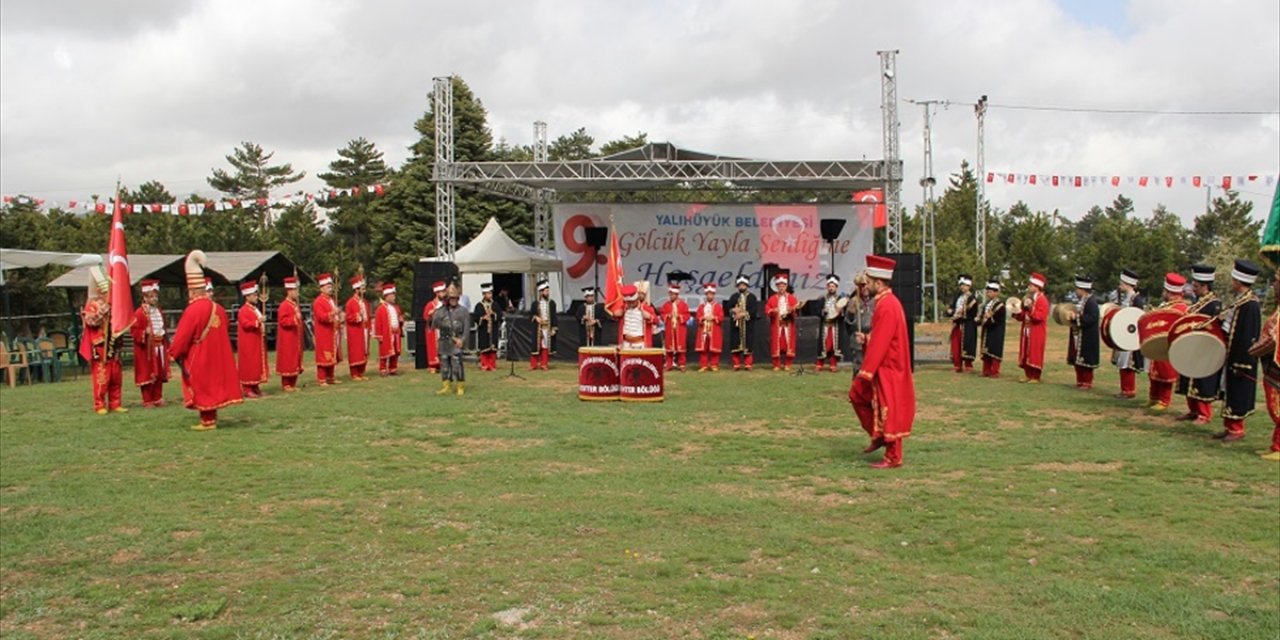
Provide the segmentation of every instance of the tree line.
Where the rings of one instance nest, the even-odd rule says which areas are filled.
[[[256,206],[191,215],[134,214],[126,218],[130,253],[183,254],[197,247],[206,251],[279,250],[310,274],[334,270],[352,274],[361,266],[372,283],[385,280],[409,283],[418,257],[435,255],[435,185],[431,181],[434,145],[434,115],[431,104],[413,126],[418,135],[401,167],[388,166],[377,146],[362,136],[349,141],[318,176],[330,190],[386,184],[383,196],[364,193],[318,202],[298,201],[279,210]],[[1023,283],[1033,270],[1047,275],[1051,295],[1065,294],[1076,272],[1096,277],[1096,288],[1112,287],[1121,268],[1132,268],[1153,284],[1167,271],[1186,271],[1190,264],[1203,261],[1215,264],[1224,278],[1234,257],[1257,258],[1262,221],[1253,219],[1252,204],[1227,191],[1186,228],[1178,215],[1160,205],[1147,217],[1135,215],[1132,201],[1122,195],[1106,206],[1094,206],[1074,222],[1057,211],[1034,211],[1023,202],[988,213],[987,262],[980,261],[974,246],[977,181],[967,164],[962,164],[934,205],[939,293],[944,298],[958,274],[967,273],[978,279],[1005,274],[1008,283]],[[41,210],[17,197],[0,211],[0,247],[85,253],[105,253],[111,217],[57,209]],[[254,142],[245,141],[226,156],[227,167],[214,169],[206,182],[224,198],[251,202],[288,189],[306,175]],[[461,78],[453,78],[455,153],[457,161],[524,161],[533,159],[533,147],[496,139],[488,125],[486,108]],[[562,195],[579,201],[849,202],[850,193],[825,191],[744,191],[724,185],[692,185],[665,192],[608,192]],[[518,242],[533,244],[533,216],[529,205],[482,193],[459,189],[456,198],[456,239],[460,246],[478,234],[491,216]],[[67,299],[44,286],[64,268],[7,271],[13,315],[67,312]],[[647,144],[644,132],[599,144],[583,127],[549,142],[548,154],[551,160],[577,160],[607,155]],[[123,202],[173,204],[180,198],[154,179],[122,190]],[[925,209],[918,207],[904,214],[904,251],[919,251]],[[203,203],[207,197],[191,193],[182,202]],[[877,234],[876,247],[883,247],[883,230]]]

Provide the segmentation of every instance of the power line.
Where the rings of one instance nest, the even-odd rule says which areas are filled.
[[[1122,114],[1133,115],[1175,115],[1198,116],[1247,116],[1280,115],[1280,110],[1170,110],[1148,109],[1121,109],[1105,108],[1028,105],[988,103],[987,108],[1016,110],[1076,113]],[[966,101],[945,101],[945,104],[959,104],[964,105],[973,104]]]

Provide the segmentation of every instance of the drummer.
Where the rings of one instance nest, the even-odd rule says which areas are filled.
[[[1071,315],[1070,334],[1068,350],[1068,363],[1074,366],[1076,377],[1076,388],[1087,390],[1092,388],[1095,370],[1100,364],[1100,335],[1099,331],[1100,315],[1098,303],[1092,292],[1093,284],[1091,276],[1077,275],[1074,282],[1078,301]]]
[[[1049,315],[1049,302],[1043,291],[1047,281],[1042,274],[1032,272],[1028,278],[1027,295],[1022,304],[1022,308],[1014,314],[1014,318],[1022,323],[1019,344],[1019,366],[1023,369],[1025,377],[1021,382],[1035,384],[1040,383],[1043,371],[1047,332],[1046,322]]]
[[[637,286],[633,285],[625,285],[620,289],[626,307],[618,314],[619,348],[623,350],[631,350],[651,348],[653,326],[656,321],[656,316],[647,305],[642,303]]]
[[[1120,393],[1115,397],[1132,399],[1136,397],[1136,374],[1144,369],[1144,359],[1139,351],[1121,351],[1113,350],[1111,361],[1119,369],[1120,385]],[[1119,280],[1117,302],[1120,307],[1136,307],[1140,309],[1145,305],[1145,298],[1138,290],[1139,281],[1136,272],[1129,269],[1122,269]]]
[[[1255,409],[1256,395],[1257,359],[1248,352],[1259,336],[1262,322],[1260,302],[1251,289],[1260,271],[1260,266],[1250,261],[1238,258],[1233,267],[1231,286],[1236,297],[1223,328],[1228,336],[1227,349],[1222,396],[1224,401],[1223,417],[1224,421],[1224,430],[1213,437],[1227,443],[1243,439],[1245,435],[1245,420]]]
[[[1178,378],[1177,372],[1168,360],[1152,360],[1148,368],[1149,382],[1149,409],[1155,411],[1165,411],[1171,403],[1174,384]],[[1186,280],[1182,275],[1170,272],[1165,277],[1162,296],[1163,300],[1158,309],[1171,309],[1185,314],[1188,306],[1184,299]]]
[[[1006,311],[1004,303],[1000,298],[1001,285],[998,280],[993,279],[986,284],[986,300],[981,315],[982,377],[998,378],[1000,374],[1000,367],[1003,356],[1006,324]]]
[[[1186,396],[1188,412],[1176,419],[1180,421],[1192,421],[1198,425],[1208,425],[1212,420],[1213,414],[1212,403],[1218,399],[1221,376],[1221,369],[1203,378],[1190,379],[1180,375],[1175,393]],[[1222,303],[1212,289],[1215,278],[1215,266],[1206,264],[1192,265],[1192,289],[1197,301],[1186,310],[1190,314],[1201,314],[1211,317],[1218,317],[1222,308]]]

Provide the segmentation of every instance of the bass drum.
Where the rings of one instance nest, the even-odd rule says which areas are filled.
[[[1188,314],[1174,322],[1169,331],[1168,360],[1177,372],[1189,378],[1202,378],[1218,374],[1225,363],[1227,339],[1220,322],[1215,318],[1202,314]]]
[[[1102,340],[1110,349],[1118,351],[1137,351],[1141,345],[1138,335],[1138,321],[1143,313],[1142,309],[1135,307],[1126,307],[1114,306],[1103,315],[1100,330]]]
[[[1143,314],[1138,322],[1138,332],[1140,343],[1140,350],[1142,355],[1152,360],[1162,361],[1168,360],[1169,332],[1173,324],[1184,315],[1176,310],[1172,309],[1156,309]]]

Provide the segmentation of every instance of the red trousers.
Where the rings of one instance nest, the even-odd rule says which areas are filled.
[[[704,368],[711,367],[718,368],[720,359],[720,354],[707,351],[701,351],[699,354],[699,367]],[[735,368],[737,365],[737,356],[734,356]]]
[[[106,360],[108,361],[95,360],[91,362],[90,370],[95,411],[102,409],[115,409],[121,407],[122,383],[122,373],[121,364],[119,359]]]
[[[217,410],[199,411],[201,425],[206,426],[216,425],[217,419]]]
[[[481,371],[495,371],[497,367],[497,351],[487,351],[479,354],[479,363]]]
[[[684,352],[667,352],[665,357],[667,370],[670,370],[678,366],[682,371],[687,365],[687,354]]]
[[[1022,368],[1027,379],[1036,381],[1041,380],[1042,370],[1034,367],[1024,365]]]
[[[1227,433],[1234,435],[1244,435],[1245,431],[1245,421],[1241,419],[1224,418],[1224,428]]]
[[[749,353],[744,355],[735,352],[731,354],[732,363],[735,370],[737,370],[740,366],[744,366],[749,370],[753,365],[753,354]]]
[[[392,356],[383,358],[379,358],[379,370],[381,375],[391,375],[397,373],[398,361],[398,356]]]
[[[1089,367],[1079,366],[1075,366],[1076,386],[1084,389],[1088,389],[1092,387],[1094,376],[1094,369]]]
[[[282,388],[288,390],[297,388],[297,376],[281,376]]]
[[[999,378],[1000,373],[1001,360],[999,359],[987,356],[983,356],[982,359],[983,366],[982,371],[982,375],[985,377]]]
[[[773,367],[775,368],[784,367],[791,367],[794,361],[794,355],[784,355],[782,356],[774,356],[771,358]]]
[[[256,384],[242,384],[242,395],[248,398],[254,398],[261,397],[260,385]]]
[[[530,357],[530,368],[531,370],[539,368],[546,369],[548,368],[549,360],[549,351],[543,350],[539,352],[532,353]]]
[[[159,406],[163,400],[163,381],[159,381],[147,384],[140,385],[139,389],[143,402],[143,407]]]
[[[317,379],[321,384],[332,383],[335,379],[335,365],[317,365]]]
[[[1174,387],[1174,383],[1170,382],[1163,382],[1152,379],[1149,382],[1149,401],[1154,405],[1158,405],[1162,407],[1167,407],[1171,404]]]
[[[1124,395],[1131,398],[1136,396],[1136,371],[1129,369],[1121,369],[1119,372],[1121,392]]]
[[[1212,404],[1209,402],[1195,399],[1188,396],[1187,399],[1188,413],[1194,415],[1196,420],[1200,422],[1206,422],[1212,419]]]
[[[363,378],[367,366],[367,362],[365,363],[349,365],[350,376],[355,379]]]
[[[1280,451],[1280,390],[1273,389],[1270,385],[1264,384],[1265,395],[1268,412],[1272,420],[1274,425],[1270,450],[1273,452]]]
[[[816,361],[815,367],[818,371],[822,371],[824,368],[824,362],[829,362],[831,371],[836,371],[838,363],[838,356],[832,355],[825,360],[820,356]]]
[[[853,409],[863,429],[872,439],[872,444],[882,444],[885,449],[884,461],[897,465],[903,462],[903,447],[901,438],[887,439],[883,433],[877,434],[878,409],[873,386],[869,383],[859,385],[857,377],[851,386],[849,396]]]

